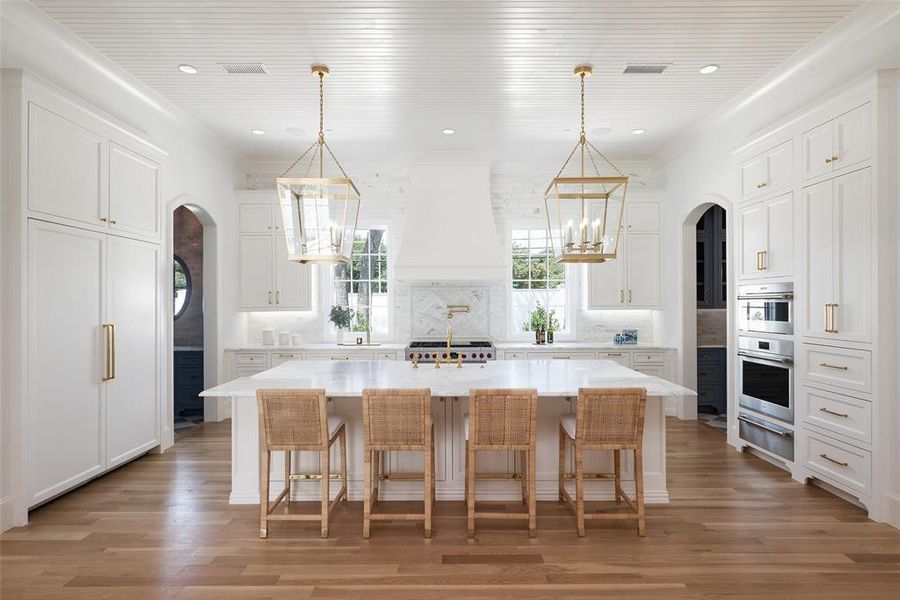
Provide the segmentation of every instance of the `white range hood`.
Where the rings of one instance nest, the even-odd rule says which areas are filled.
[[[396,279],[403,281],[503,281],[508,267],[497,233],[491,205],[489,168],[486,160],[473,153],[437,152],[423,155],[411,169],[412,197],[395,266]]]

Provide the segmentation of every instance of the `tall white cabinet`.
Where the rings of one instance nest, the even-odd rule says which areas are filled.
[[[161,175],[165,153],[93,108],[68,98],[64,93],[25,73],[4,73],[4,157],[4,198],[10,218],[4,223],[5,282],[22,293],[12,304],[21,314],[21,324],[4,332],[6,348],[21,349],[21,355],[11,351],[12,373],[21,372],[20,405],[10,407],[21,433],[10,451],[22,453],[25,466],[16,484],[24,490],[18,500],[22,509],[33,507],[160,445],[164,376],[162,331],[167,273],[161,234]]]

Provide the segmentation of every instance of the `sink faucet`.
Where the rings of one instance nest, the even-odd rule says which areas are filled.
[[[446,347],[448,352],[450,351],[452,343],[452,326],[448,323],[446,342]]]

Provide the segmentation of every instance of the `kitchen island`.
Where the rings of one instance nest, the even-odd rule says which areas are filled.
[[[668,503],[666,480],[664,399],[671,397],[695,396],[695,392],[665,380],[634,371],[609,360],[581,360],[551,361],[539,360],[493,361],[482,364],[444,364],[439,368],[427,363],[415,368],[408,362],[374,360],[370,361],[290,361],[253,376],[236,379],[202,392],[205,397],[230,397],[233,401],[232,434],[232,485],[229,501],[233,504],[258,504],[258,422],[255,395],[259,388],[324,388],[329,399],[329,413],[346,416],[348,440],[349,499],[362,500],[363,459],[361,397],[363,388],[430,388],[432,392],[432,414],[435,425],[437,500],[464,500],[465,445],[463,420],[470,388],[536,388],[540,395],[537,440],[537,499],[557,500],[558,424],[560,415],[574,413],[579,387],[646,387],[648,395],[644,436],[644,474],[646,503]],[[421,453],[389,453],[382,470],[388,477],[422,471]],[[518,471],[520,466],[514,453],[486,452],[478,454],[478,472]],[[511,500],[519,497],[519,487],[508,482],[488,480],[477,483],[478,500]],[[387,482],[379,495],[385,499],[422,499],[421,482],[399,479]],[[611,471],[611,453],[587,452],[584,463],[587,471]],[[614,499],[610,481],[597,481],[586,484],[586,499]],[[294,483],[295,499],[318,499],[318,485],[300,481]],[[317,472],[318,459],[313,453],[303,453],[295,463],[305,473]],[[273,455],[272,493],[284,485],[283,461]],[[632,453],[623,453],[624,488],[633,492]]]

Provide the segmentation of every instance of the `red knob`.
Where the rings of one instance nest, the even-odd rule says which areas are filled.
[[[492,357],[491,353],[488,353],[487,356],[487,358],[491,358]]]
[[[445,353],[443,353],[442,356],[442,358],[446,359],[447,358],[447,354]]]

